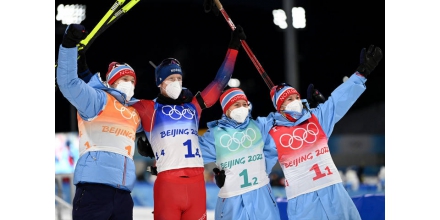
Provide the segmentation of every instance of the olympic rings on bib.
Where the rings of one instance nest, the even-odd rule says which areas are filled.
[[[183,108],[180,112],[180,110],[176,108],[177,106],[166,105],[162,107],[162,112],[163,114],[168,116],[172,119],[174,120],[178,120],[182,118],[183,117],[187,119],[193,119],[195,115],[195,112],[188,108]]]
[[[221,146],[227,148],[231,151],[235,151],[239,149],[240,147],[241,146],[245,148],[249,148],[253,145],[253,141],[257,138],[257,135],[255,130],[251,128],[247,128],[245,131],[239,132],[235,132],[232,136],[228,134],[223,134],[220,138],[220,142]],[[232,149],[230,148],[232,145]]]
[[[120,103],[116,100],[114,100],[113,104],[115,109],[120,112],[122,117],[129,120],[129,119],[133,119],[136,123],[136,125],[138,120],[139,120],[136,113],[135,112],[128,109],[127,107],[123,106],[122,107],[118,109],[117,104],[118,103]]]
[[[316,142],[318,133],[319,133],[318,127],[313,123],[309,123],[307,126],[307,131],[303,128],[297,128],[293,130],[292,135],[288,134],[284,134],[280,136],[279,142],[281,146],[286,148],[289,147],[294,150],[298,150],[299,149],[303,146],[304,142],[309,144],[312,143]],[[284,141],[287,139],[282,137],[286,137],[287,135],[289,141]],[[315,126],[311,129],[308,128],[312,128],[309,126]],[[301,133],[302,131],[302,135],[301,137]],[[311,140],[309,139],[314,138]]]

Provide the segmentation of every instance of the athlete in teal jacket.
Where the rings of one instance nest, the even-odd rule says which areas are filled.
[[[233,88],[226,91],[221,95],[220,100],[224,113],[220,120],[213,121],[208,123],[208,130],[199,139],[203,159],[205,164],[215,162],[217,174],[226,179],[216,178],[216,184],[220,187],[215,212],[215,219],[254,220],[260,219],[263,220],[269,219],[273,220],[280,219],[279,210],[270,183],[268,175],[277,161],[277,155],[275,145],[269,146],[267,144],[268,132],[272,126],[272,122],[263,117],[259,117],[255,120],[250,117],[250,110],[248,101],[243,91],[237,88]]]

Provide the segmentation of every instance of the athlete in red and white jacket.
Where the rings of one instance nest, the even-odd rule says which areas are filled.
[[[198,135],[199,122],[202,110],[215,104],[232,75],[241,40],[246,38],[243,29],[238,26],[233,32],[226,56],[214,80],[201,92],[193,96],[191,92],[182,86],[182,72],[179,61],[173,58],[164,59],[155,69],[156,83],[161,92],[155,100],[141,100],[133,105],[140,115],[145,134],[152,149],[151,154],[143,154],[143,156],[154,156],[157,168],[157,178],[154,185],[154,219],[206,219],[206,191],[204,177],[204,165],[201,151],[199,146]]]
[[[342,183],[339,173],[332,159],[328,146],[328,140],[336,123],[342,118],[354,103],[366,89],[365,82],[370,73],[377,66],[383,55],[381,49],[372,45],[367,50],[363,49],[361,53],[361,63],[357,70],[349,79],[334,90],[328,100],[314,108],[310,109],[306,100],[301,100],[298,92],[292,87],[287,84],[281,84],[272,88],[271,93],[272,101],[277,111],[269,114],[268,118],[273,118],[275,124],[269,133],[276,146],[278,154],[278,159],[285,176],[285,186],[288,203],[287,213],[289,219],[352,220],[361,219],[360,214]]]

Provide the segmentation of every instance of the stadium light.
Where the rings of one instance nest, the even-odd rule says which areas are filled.
[[[300,7],[293,7],[292,10],[292,17],[293,21],[292,23],[293,27],[298,29],[301,28],[305,28],[306,24],[305,12],[304,8]]]
[[[273,15],[273,20],[274,24],[278,26],[282,29],[286,29],[287,27],[287,23],[286,21],[287,17],[284,11],[285,10],[279,9],[275,10],[274,9],[272,13]]]
[[[305,12],[304,8],[300,7],[293,7],[292,10],[292,18],[293,22],[292,23],[293,27],[297,29],[304,28],[306,27],[306,23]],[[285,11],[282,9],[277,9],[272,11],[274,24],[278,26],[282,29],[286,29],[288,25],[287,24],[286,19],[287,21],[287,17]]]
[[[57,10],[56,20],[62,22],[62,24],[68,25],[73,23],[76,24],[80,24],[86,17],[86,6],[77,4],[71,5],[67,5],[62,4],[58,5]]]

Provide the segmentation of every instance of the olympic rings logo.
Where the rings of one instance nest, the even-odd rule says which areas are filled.
[[[294,150],[298,150],[302,147],[304,143],[312,143],[316,142],[318,133],[319,133],[318,127],[313,123],[309,123],[306,129],[302,128],[298,128],[293,131],[292,135],[288,134],[284,134],[280,136],[279,141],[280,145],[285,148],[289,147]],[[286,142],[284,137],[288,137]]]
[[[182,118],[183,117],[187,119],[193,119],[195,116],[195,112],[188,108],[183,108],[182,111],[176,109],[176,106],[167,105],[162,107],[162,113],[167,116],[168,116],[174,120],[178,120]]]
[[[245,148],[249,148],[252,146],[253,142],[257,137],[256,131],[252,128],[248,128],[244,131],[240,132],[235,132],[232,136],[228,134],[223,134],[220,138],[220,143],[222,147],[227,148],[232,152],[238,150],[241,146]]]
[[[120,112],[122,117],[129,120],[129,119],[133,119],[136,125],[137,124],[138,124],[139,119],[135,111],[129,111],[131,110],[124,106],[123,106],[120,108],[118,108],[117,103],[120,103],[116,100],[114,100],[114,106],[116,110]]]

